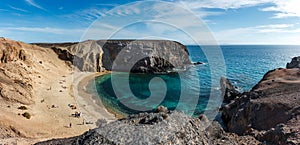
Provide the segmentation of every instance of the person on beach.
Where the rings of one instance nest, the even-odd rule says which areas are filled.
[[[69,125],[70,129],[72,127],[72,123],[70,123]]]

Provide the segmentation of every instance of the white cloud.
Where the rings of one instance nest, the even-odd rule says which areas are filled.
[[[97,4],[95,5],[102,6],[106,6],[113,7],[118,6],[118,4]]]
[[[299,7],[300,5],[300,1],[298,0],[275,0],[272,2],[276,5],[274,6],[272,6],[261,9],[263,11],[267,11],[276,12],[274,16],[274,18],[278,18],[293,17],[300,17],[300,11]]]
[[[76,11],[71,14],[63,15],[63,17],[74,20],[76,20],[82,23],[90,23],[101,17],[106,15],[106,13],[108,10],[109,9],[104,9],[96,8],[92,7],[94,8],[83,9],[83,10]]]
[[[121,39],[119,38],[127,39],[156,38],[164,38],[179,41],[183,43],[190,44],[195,41],[203,43],[207,43],[209,40],[212,44],[214,42],[212,35],[209,30],[199,18],[188,10],[178,5],[170,3],[160,2],[149,1],[143,2],[131,3],[127,5],[123,5],[114,9],[103,16],[94,23],[92,25],[82,38],[83,40],[90,39],[107,39],[105,38]]]
[[[300,36],[299,34],[300,30],[297,26],[290,24],[272,24],[270,25],[262,25],[250,27],[246,27],[231,29],[219,31],[214,33],[217,40],[222,44],[275,44],[299,44],[299,40],[291,38],[299,38]],[[286,38],[290,38],[291,39],[286,39]]]
[[[274,18],[295,17],[300,17],[300,11],[299,7],[300,5],[300,1],[298,0],[214,0],[216,1],[210,0],[203,0],[199,1],[187,0],[179,0],[174,2],[177,3],[196,12],[200,11],[201,10],[205,8],[215,8],[227,10],[228,9],[237,9],[241,8],[248,7],[256,6],[264,4],[270,4],[274,6],[272,6],[266,7],[261,9],[261,11],[265,11],[274,12]]]
[[[251,34],[258,33],[275,32],[282,33],[280,32],[291,33],[298,33],[299,31],[298,27],[297,29],[293,24],[271,24],[269,25],[261,25],[252,27],[248,27],[238,28],[226,30],[221,31],[221,32],[228,33],[242,33],[247,34],[247,33]]]
[[[45,11],[47,10],[45,9],[41,6],[35,2],[33,1],[35,0],[25,0],[26,3],[32,6]]]
[[[79,29],[68,29],[58,28],[42,27],[4,27],[6,28],[0,28],[3,30],[16,31],[20,31],[35,32],[44,33],[61,34],[76,34],[81,33],[85,30]]]
[[[268,25],[262,25],[254,27],[255,28],[263,28],[266,29],[264,28],[270,29],[274,29],[289,28],[294,27],[294,24],[272,24]]]
[[[273,0],[214,0],[216,1],[210,0],[206,0],[198,1],[188,0],[182,1],[184,0],[180,0],[176,2],[182,5],[193,10],[198,9],[207,8],[211,8],[228,9],[235,9],[245,7],[255,6],[261,4],[270,2]]]
[[[219,15],[227,12],[225,11],[221,11],[217,12],[209,9],[211,8],[215,8],[224,10],[258,6],[259,5],[263,6],[263,4],[268,4],[273,6],[266,7],[259,10],[263,11],[267,11],[274,12],[274,18],[292,17],[300,17],[300,9],[296,6],[300,6],[300,0],[214,0],[203,0],[199,1],[191,0],[173,0],[170,2],[191,11],[198,17],[205,18],[206,16]],[[129,7],[124,7],[121,9],[110,11],[105,8],[99,8],[95,7],[78,11],[73,14],[69,15],[71,18],[82,19],[82,18],[89,23],[96,20],[101,17],[108,15],[121,16],[136,15],[140,13],[142,6],[138,3],[131,3]],[[166,9],[161,2],[160,4],[159,9],[161,11],[160,14],[164,12]],[[102,6],[109,6],[113,7],[118,6],[115,4],[96,4]],[[183,15],[178,12],[173,10],[174,15]],[[33,3],[35,2],[32,0],[25,0]],[[147,9],[147,6],[142,7]],[[164,7],[162,10],[160,7]],[[208,19],[203,21],[209,21]]]
[[[27,43],[40,42],[71,42],[78,41],[80,40],[80,36],[84,33],[84,29],[71,29],[48,27],[18,27],[8,26],[6,27],[0,27],[0,32],[2,37],[10,38],[10,39],[27,42]]]
[[[27,12],[26,13],[29,11],[23,9],[11,6],[9,6],[11,9],[23,12]]]

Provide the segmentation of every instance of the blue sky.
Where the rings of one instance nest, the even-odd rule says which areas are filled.
[[[195,1],[189,0],[178,0],[137,2],[124,0],[120,1],[94,0],[85,1],[79,0],[5,0],[1,0],[0,11],[0,36],[22,41],[27,42],[55,42],[78,41],[89,39],[169,39],[179,41],[186,44],[202,43],[207,44],[214,43],[223,44],[300,44],[300,17],[299,0],[199,0]]]

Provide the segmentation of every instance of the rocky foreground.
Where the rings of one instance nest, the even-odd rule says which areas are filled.
[[[108,124],[104,122],[99,121],[99,128],[91,130],[80,136],[66,139],[51,140],[45,142],[37,143],[37,145],[60,144],[84,145],[101,144],[195,144],[199,145],[220,144],[225,144],[229,145],[238,144],[260,144],[257,140],[252,137],[248,136],[239,137],[235,134],[225,132],[217,122],[209,122],[205,116],[201,116],[198,118],[193,118],[180,112],[171,112],[161,106],[156,113],[143,113],[129,116],[128,118],[119,120]]]

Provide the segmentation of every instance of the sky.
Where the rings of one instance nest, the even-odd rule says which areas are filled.
[[[75,0],[0,0],[0,37],[4,37],[29,43],[36,42],[66,42],[83,41],[89,39],[168,39],[177,41],[187,44],[278,44],[300,45],[300,39],[300,0],[193,0],[176,0],[154,1],[139,1],[117,0],[113,1],[101,0],[87,0],[89,1]]]

